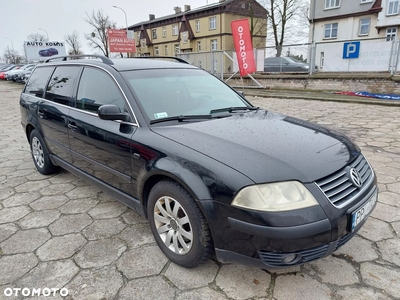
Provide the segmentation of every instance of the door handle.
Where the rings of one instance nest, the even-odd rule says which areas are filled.
[[[68,123],[68,129],[69,127],[72,131],[76,131],[78,127],[74,124],[70,123]]]

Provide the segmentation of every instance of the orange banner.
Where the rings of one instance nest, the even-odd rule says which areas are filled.
[[[251,36],[248,19],[242,19],[242,20],[231,21],[231,26],[233,37],[235,49],[239,66],[240,74],[242,76],[256,72],[256,66],[255,62]]]
[[[110,52],[119,52],[136,53],[135,39],[128,39],[126,30],[121,30],[109,29],[108,32],[108,40],[109,44]]]

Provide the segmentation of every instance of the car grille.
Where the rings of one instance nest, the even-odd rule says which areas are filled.
[[[367,187],[373,182],[374,176],[372,169],[366,159],[360,154],[357,159],[348,166],[339,171],[317,181],[315,182],[318,186],[324,193],[331,202],[333,204],[338,207],[341,207],[354,200],[361,191]],[[346,171],[349,167],[357,170],[361,178],[362,184],[360,188],[355,187],[351,180],[348,176]]]

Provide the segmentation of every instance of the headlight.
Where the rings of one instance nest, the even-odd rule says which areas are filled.
[[[246,187],[239,191],[239,192],[231,203],[233,206],[262,211],[285,211],[299,209],[318,205],[317,201],[304,185],[297,181],[289,181],[287,182],[282,182],[257,185]]]

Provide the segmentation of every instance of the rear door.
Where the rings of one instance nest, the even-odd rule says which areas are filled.
[[[70,108],[74,106],[75,100],[73,96],[81,68],[77,66],[60,66],[55,69],[51,77],[46,90],[44,99],[38,103],[37,112],[45,141],[48,147],[51,152],[69,163],[72,163],[68,134],[68,117],[70,110]]]
[[[132,171],[131,152],[130,145],[132,137],[137,128],[135,124],[117,121],[109,121],[100,119],[97,114],[98,108],[104,104],[115,104],[123,111],[128,112],[126,100],[119,87],[112,76],[102,69],[91,67],[85,67],[81,76],[77,92],[76,107],[70,111],[68,126],[71,148],[74,166],[87,173],[126,193],[133,195]]]

